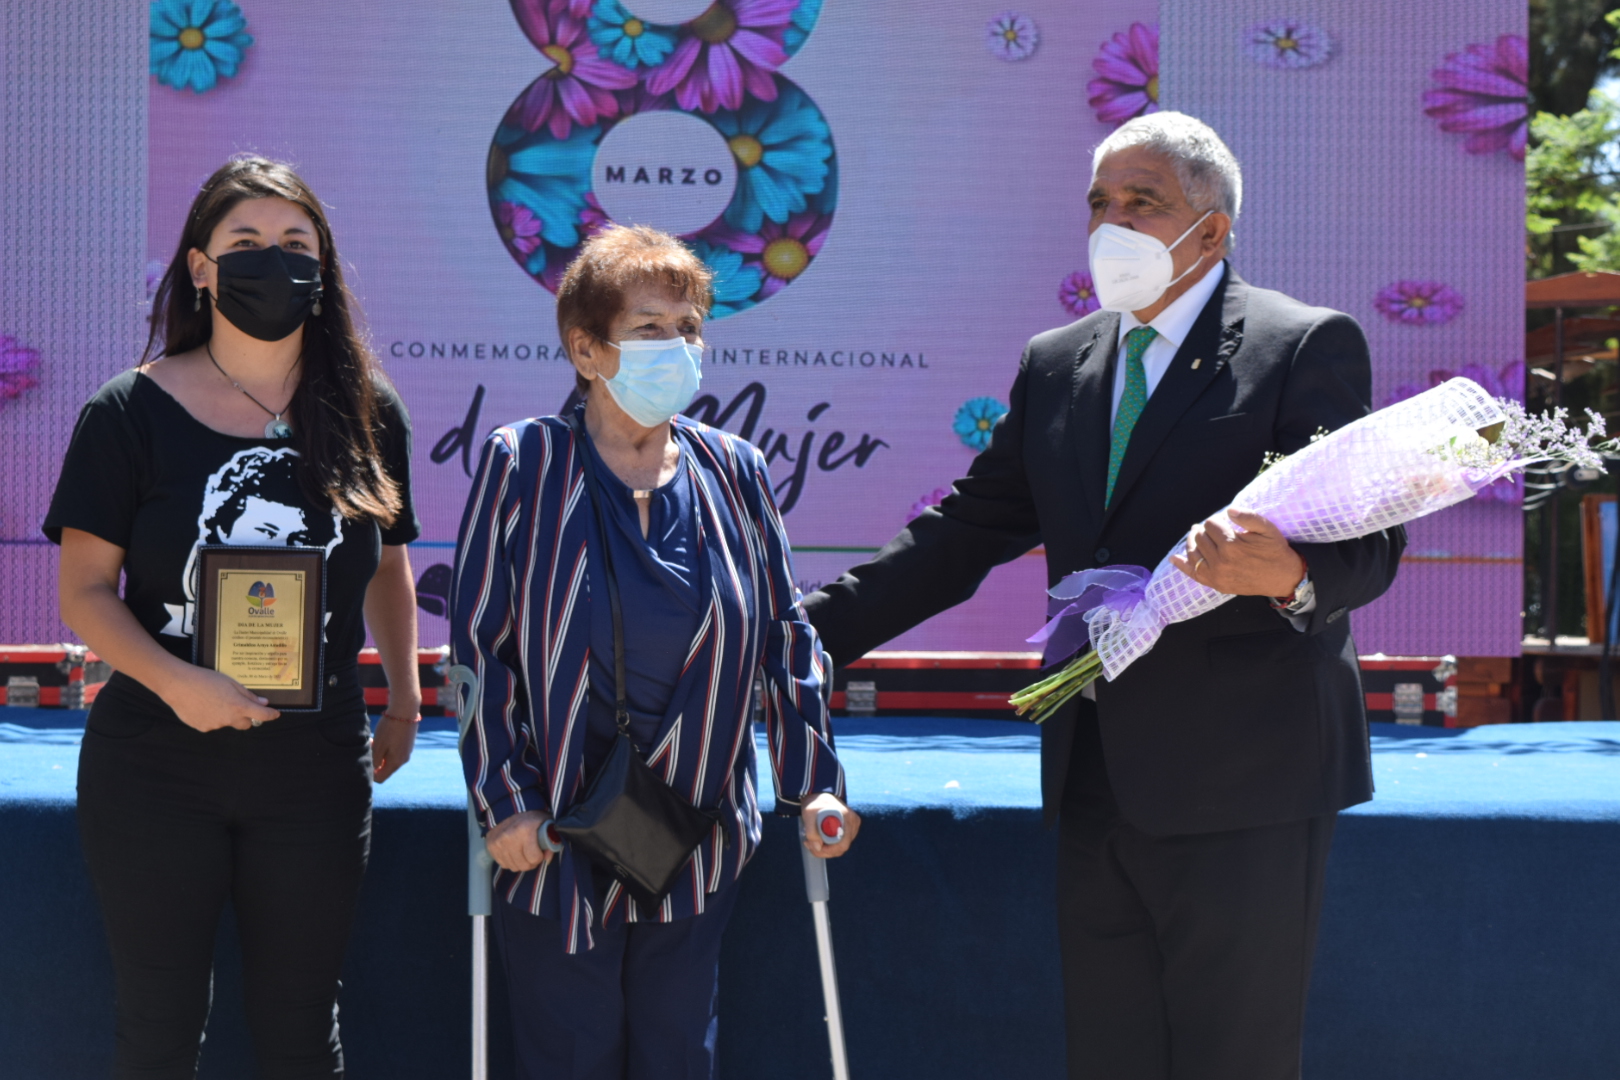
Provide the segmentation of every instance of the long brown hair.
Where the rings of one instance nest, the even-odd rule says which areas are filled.
[[[176,252],[154,296],[150,334],[141,363],[156,355],[171,356],[202,347],[211,338],[214,316],[212,299],[197,308],[198,291],[192,281],[187,255],[194,248],[205,252],[214,230],[237,204],[250,199],[280,198],[299,206],[311,219],[318,236],[323,287],[322,312],[304,323],[298,382],[289,409],[294,422],[293,446],[299,453],[299,480],[306,496],[318,505],[329,503],[348,519],[371,517],[392,524],[403,506],[399,485],[383,469],[376,431],[383,420],[379,406],[379,385],[385,377],[372,352],[356,330],[351,311],[357,306],[344,282],[328,219],[318,198],[291,167],[253,154],[234,156],[205,182],[191,206]]]

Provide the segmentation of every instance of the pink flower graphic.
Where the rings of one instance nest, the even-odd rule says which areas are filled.
[[[765,275],[758,297],[760,301],[774,295],[804,272],[821,250],[832,221],[832,215],[807,211],[791,216],[786,223],[779,224],[765,219],[758,234],[742,233],[722,225],[705,231],[700,238],[752,257],[745,264],[759,266]]]
[[[1087,271],[1076,271],[1065,278],[1060,285],[1058,297],[1063,307],[1072,315],[1082,316],[1101,309],[1097,298],[1092,276]]]
[[[650,93],[644,82],[638,81],[633,87],[617,92],[620,116],[627,118],[645,112],[664,111],[673,107],[672,98],[668,94],[660,95]]]
[[[509,247],[525,256],[532,254],[540,245],[542,224],[528,208],[511,202],[503,202],[498,205],[496,213],[498,231],[502,239]]]
[[[618,115],[619,104],[612,91],[629,88],[638,81],[634,72],[601,57],[588,35],[586,23],[570,14],[562,4],[549,5],[540,0],[514,0],[514,9],[525,34],[554,65],[537,79],[518,101],[516,108],[518,123],[531,132],[548,125],[552,136],[560,141],[567,138],[574,124],[587,126]]]
[[[910,509],[907,520],[913,520],[921,515],[925,511],[940,504],[944,499],[952,493],[952,488],[948,487],[937,488],[914,502]]]
[[[681,28],[682,38],[666,60],[647,74],[647,89],[656,95],[673,91],[681,109],[710,111],[741,108],[745,93],[758,100],[774,101],[778,93],[772,75],[787,59],[783,41],[800,0],[717,0],[705,12]]]
[[[1158,111],[1159,87],[1159,29],[1157,23],[1133,23],[1127,32],[1117,33],[1102,46],[1092,65],[1098,76],[1087,84],[1088,103],[1095,111],[1099,121],[1117,127],[1133,117]]]
[[[24,346],[12,335],[0,334],[0,404],[16,399],[25,391],[39,385],[34,373],[39,365],[39,351]]]
[[[1427,387],[1409,383],[1398,386],[1385,401],[1386,406],[1405,400],[1455,377],[1463,377],[1472,380],[1493,397],[1523,402],[1525,395],[1526,365],[1521,361],[1511,361],[1495,369],[1482,364],[1470,362],[1457,371],[1439,369],[1430,371]],[[1505,478],[1477,492],[1476,499],[1516,504],[1523,502],[1523,474],[1515,472],[1510,478]]]
[[[1468,133],[1464,148],[1469,154],[1484,155],[1506,150],[1514,160],[1524,161],[1528,132],[1528,44],[1526,38],[1516,35],[1501,35],[1493,44],[1475,43],[1462,52],[1447,55],[1445,65],[1430,72],[1436,87],[1423,93],[1424,113],[1437,120],[1442,131]]]
[[[613,223],[612,220],[602,207],[594,193],[588,192],[585,197],[587,205],[580,211],[579,218],[581,225],[582,240],[594,236]]]
[[[1461,294],[1445,284],[1434,281],[1401,280],[1380,290],[1374,300],[1374,306],[1391,321],[1417,326],[1445,324],[1456,317],[1464,308],[1465,302]]]

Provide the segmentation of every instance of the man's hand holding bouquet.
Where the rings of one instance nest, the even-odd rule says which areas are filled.
[[[1257,543],[1279,538],[1285,542],[1330,543],[1357,538],[1419,518],[1469,498],[1484,488],[1532,464],[1553,461],[1602,470],[1603,454],[1620,451],[1620,441],[1599,442],[1606,433],[1601,416],[1590,412],[1585,430],[1570,426],[1564,410],[1532,417],[1517,402],[1493,398],[1474,382],[1459,377],[1321,436],[1293,455],[1272,459],[1211,523],[1228,536],[1254,531]],[[1211,612],[1234,595],[1203,584],[1199,555],[1208,538],[1190,533],[1150,573],[1141,566],[1109,566],[1068,575],[1049,591],[1049,622],[1029,641],[1044,644],[1046,667],[1066,662],[1061,669],[1010,698],[1017,711],[1039,723],[1100,676],[1111,680],[1153,647],[1165,626]]]

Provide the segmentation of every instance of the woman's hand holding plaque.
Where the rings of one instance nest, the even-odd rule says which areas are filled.
[[[268,706],[266,700],[243,687],[233,679],[217,672],[194,667],[185,676],[164,689],[163,697],[183,723],[199,731],[206,732],[228,727],[246,730],[280,717],[279,711]]]

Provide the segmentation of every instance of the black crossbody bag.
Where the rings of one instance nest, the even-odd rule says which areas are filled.
[[[717,817],[693,807],[667,784],[636,752],[629,734],[622,611],[599,486],[582,422],[570,417],[584,467],[586,490],[598,526],[614,636],[615,721],[618,733],[608,757],[589,784],[583,798],[567,815],[554,821],[550,828],[593,862],[610,871],[637,901],[651,905],[659,904],[668,893],[692,852],[713,830]]]

